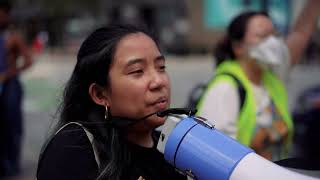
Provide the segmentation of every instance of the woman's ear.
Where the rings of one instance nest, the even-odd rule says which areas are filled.
[[[102,87],[95,83],[92,83],[89,87],[89,94],[91,98],[96,104],[104,106],[109,106],[108,97],[107,98],[107,93],[106,89]]]

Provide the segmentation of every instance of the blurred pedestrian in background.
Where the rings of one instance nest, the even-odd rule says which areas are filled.
[[[19,74],[24,70],[31,66],[32,62],[31,56],[27,47],[20,33],[10,28],[10,12],[11,6],[10,1],[1,0],[0,3],[0,82],[1,86],[0,97],[0,150],[0,177],[16,175],[20,171],[21,143],[23,131],[22,102],[23,92],[19,78]],[[17,59],[22,56],[21,61]]]
[[[290,67],[299,62],[313,31],[315,30],[317,19],[320,13],[320,0],[309,0],[299,16],[292,30],[285,39],[278,35],[270,18],[266,13],[251,11],[243,13],[234,18],[228,27],[225,38],[215,47],[214,54],[217,61],[217,67],[215,75],[210,82],[205,92],[197,106],[198,111],[198,115],[208,118],[217,128],[228,134],[242,143],[252,148],[259,154],[270,160],[277,160],[287,157],[292,143],[293,130],[294,128],[287,103],[287,93],[283,83]]]

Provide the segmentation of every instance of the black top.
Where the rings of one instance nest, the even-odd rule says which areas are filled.
[[[79,126],[74,124],[70,124],[58,133],[50,142],[44,152],[38,166],[38,174],[37,176],[38,180],[93,180],[99,175],[98,166],[96,162],[91,144],[84,130]],[[186,177],[176,172],[174,168],[164,160],[164,156],[156,148],[156,146],[149,148],[142,147],[134,144],[129,144],[129,149],[133,156],[132,157],[130,167],[124,175],[122,179],[135,179],[142,178],[150,180],[176,179],[186,179]]]

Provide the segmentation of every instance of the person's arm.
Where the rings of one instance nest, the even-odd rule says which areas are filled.
[[[291,62],[291,66],[299,62],[308,43],[312,34],[316,28],[317,22],[317,20],[320,14],[320,1],[318,0],[308,0],[305,5],[298,17],[295,24],[294,25],[286,40],[287,45],[289,49],[290,58]]]
[[[43,154],[38,166],[37,180],[73,180],[90,180],[95,179],[98,175],[98,166],[96,162],[92,146],[84,130],[80,126],[74,125],[69,125],[56,135],[48,145]]]
[[[8,40],[7,47],[8,51],[8,55],[7,58],[9,58],[8,63],[9,61],[9,66],[7,70],[0,75],[0,81],[4,81],[13,77],[31,66],[33,62],[31,54],[31,52],[27,46],[27,45],[19,33],[15,32],[12,32],[9,37]],[[22,57],[22,64],[18,66],[17,61],[20,56]],[[11,50],[15,49],[14,50],[14,51]]]
[[[239,96],[237,87],[228,82],[219,82],[212,87],[206,94],[201,108],[198,113],[198,115],[204,117],[218,129],[231,137],[236,138],[237,130],[236,121],[237,123],[240,103]]]

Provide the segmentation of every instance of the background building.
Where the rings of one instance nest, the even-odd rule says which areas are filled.
[[[14,9],[13,13],[16,21],[20,28],[26,32],[29,42],[32,42],[39,32],[46,32],[48,36],[48,43],[50,47],[57,47],[66,46],[70,49],[77,47],[88,33],[97,26],[114,22],[137,23],[143,23],[152,28],[159,39],[160,44],[165,52],[173,54],[202,53],[210,52],[213,46],[216,42],[222,36],[227,25],[234,16],[241,12],[249,9],[256,10],[262,10],[268,12],[281,33],[286,34],[299,12],[303,6],[305,0],[160,0],[120,0],[116,1],[108,0],[92,0],[88,1],[82,0],[58,0],[54,1],[46,0],[14,0]],[[319,56],[320,38],[315,36],[310,44],[308,51],[311,56]]]

